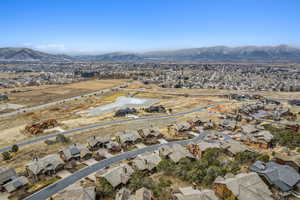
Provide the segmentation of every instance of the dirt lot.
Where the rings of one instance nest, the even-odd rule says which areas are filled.
[[[33,90],[29,92],[25,92],[10,94],[8,95],[9,99],[9,103],[13,103],[25,105],[30,106],[38,105],[47,103],[80,95],[90,93],[99,90],[112,87],[123,84],[129,80],[91,80],[87,81],[69,84],[63,85],[48,85],[36,86],[16,88],[0,89],[0,93],[2,93],[17,89],[29,89]]]

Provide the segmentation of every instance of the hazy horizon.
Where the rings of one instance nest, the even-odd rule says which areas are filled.
[[[300,13],[300,2],[295,0],[286,1],[277,1],[265,0],[257,1],[249,0],[241,1],[237,0],[221,1],[201,1],[192,0],[188,2],[183,2],[178,0],[168,1],[141,1],[133,0],[129,2],[121,1],[109,1],[105,2],[93,0],[87,1],[80,0],[76,1],[64,0],[41,1],[35,0],[22,1],[14,0],[2,0],[1,4],[0,23],[2,29],[0,47],[26,47],[49,53],[80,54],[95,54],[113,52],[138,52],[219,46],[273,46],[283,44],[300,47],[300,29],[299,25]]]

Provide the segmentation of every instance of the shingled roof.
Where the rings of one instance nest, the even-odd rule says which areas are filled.
[[[187,187],[183,188],[179,188],[179,193],[177,193],[173,194],[174,199],[177,200],[218,200],[217,196],[215,195],[214,191],[210,190],[198,190],[191,187]]]
[[[133,166],[135,167],[139,170],[146,170],[144,169],[151,170],[153,169],[160,163],[161,159],[160,157],[157,153],[153,152],[146,152],[146,153],[139,155],[132,161]]]
[[[0,185],[1,185],[17,177],[17,175],[14,169],[10,168],[0,168]]]
[[[293,190],[296,185],[300,183],[300,176],[298,172],[293,168],[287,165],[281,165],[274,162],[269,162],[265,163],[260,161],[256,161],[250,168],[250,170],[258,173],[266,178],[268,182],[272,185],[275,185],[285,192]]]
[[[131,167],[126,164],[125,164],[123,165],[122,165],[108,169],[101,170],[96,173],[96,177],[101,177],[105,179],[114,187],[115,187],[121,184],[126,184],[130,178],[130,177],[134,171]]]
[[[57,197],[54,198],[54,200],[94,200],[96,199],[96,195],[95,188],[94,186],[90,187],[82,187],[78,185],[77,187],[77,185],[74,187],[71,186],[71,187],[59,193]]]
[[[30,170],[33,174],[37,175],[41,173],[46,173],[44,172],[55,170],[60,166],[64,164],[64,161],[62,160],[58,154],[51,154],[42,158],[33,160],[33,161],[26,165],[27,170]]]
[[[29,183],[27,182],[29,182],[27,178],[23,176],[20,176],[5,184],[4,187],[7,192],[12,192],[25,185]]]
[[[120,132],[115,135],[119,138],[120,143],[123,144],[127,142],[134,142],[138,139],[141,138],[137,131],[133,131],[125,130],[124,132]]]
[[[268,187],[256,173],[252,172],[253,173],[244,173],[236,175],[234,178],[228,178],[224,180],[215,180],[215,184],[224,184],[233,194],[237,199],[242,200],[255,200],[273,200],[272,196],[271,198],[272,193],[269,189]]]
[[[183,158],[195,158],[186,148],[179,144],[174,144],[170,146],[168,145],[161,146],[159,150],[160,154],[161,154],[168,157],[171,160],[176,163],[180,161]]]

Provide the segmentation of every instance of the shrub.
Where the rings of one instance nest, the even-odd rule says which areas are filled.
[[[11,151],[16,153],[17,151],[18,153],[19,148],[20,147],[16,144],[14,144],[11,149]]]
[[[258,154],[254,152],[244,151],[246,152],[240,152],[236,154],[235,159],[235,160],[241,164],[250,164],[256,161],[259,155],[260,154]]]
[[[7,151],[3,152],[2,153],[3,160],[10,160],[12,158],[11,154]]]
[[[270,158],[269,155],[265,154],[261,155],[257,158],[257,159],[264,162],[269,162]]]
[[[101,178],[99,182],[99,184],[96,188],[97,195],[101,196],[102,197],[113,197],[115,192],[113,186],[107,181],[103,178]]]

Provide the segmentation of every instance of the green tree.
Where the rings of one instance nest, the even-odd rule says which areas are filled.
[[[11,149],[11,151],[16,153],[17,151],[18,153],[19,148],[20,147],[16,144],[14,144]]]
[[[115,192],[113,186],[107,181],[103,178],[102,177],[99,181],[99,185],[96,188],[97,195],[103,197],[103,198],[106,197],[113,197]]]

